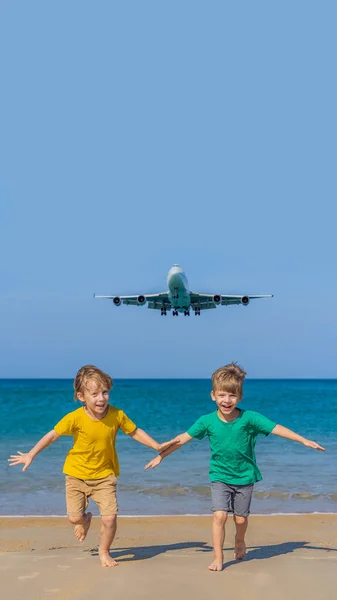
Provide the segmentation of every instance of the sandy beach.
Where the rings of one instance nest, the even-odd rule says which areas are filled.
[[[337,515],[252,516],[247,537],[248,553],[243,562],[233,561],[233,537],[234,531],[232,519],[228,522],[225,546],[224,570],[220,573],[210,573],[207,567],[212,558],[211,539],[211,517],[203,516],[120,518],[112,553],[119,563],[118,568],[102,569],[97,558],[97,546],[99,530],[99,519],[95,518],[86,540],[82,545],[73,537],[72,528],[63,517],[46,517],[0,518],[0,554],[1,591],[13,599],[38,600],[51,599],[70,600],[109,599],[117,597],[127,600],[136,598],[152,600],[190,597],[196,600],[223,597],[230,599],[289,600],[337,600]]]

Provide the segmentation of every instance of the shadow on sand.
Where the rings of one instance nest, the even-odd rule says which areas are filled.
[[[112,549],[111,554],[118,562],[124,562],[151,559],[156,556],[169,552],[185,550],[193,550],[197,552],[212,552],[213,548],[205,542],[182,542],[173,544],[120,548]],[[287,542],[263,546],[252,546],[247,548],[247,554],[244,559],[245,562],[253,560],[261,560],[288,554],[301,549],[337,552],[335,548],[312,546],[307,541],[300,541],[296,542]],[[224,568],[226,568],[243,562],[244,561],[233,560],[224,563]],[[91,555],[97,556],[98,552],[97,547],[90,550]],[[225,551],[233,551],[235,548],[226,548]]]
[[[149,559],[167,552],[186,550],[195,550],[199,552],[210,552],[214,549],[205,542],[182,542],[173,544],[135,547],[111,549],[110,555],[119,562],[125,562]],[[92,556],[97,556],[98,552],[98,548],[94,548],[89,551]]]
[[[332,551],[336,553],[337,549],[329,547],[315,546],[310,545],[309,542],[303,541],[297,541],[293,542],[286,542],[278,544],[274,544],[263,546],[253,546],[247,547],[247,554],[244,558],[244,563],[253,560],[263,560],[278,556],[290,554],[298,550],[307,550]],[[242,560],[236,560],[234,559],[223,564],[223,568],[227,568],[231,566],[239,564],[243,562]],[[234,550],[234,548],[229,550]]]

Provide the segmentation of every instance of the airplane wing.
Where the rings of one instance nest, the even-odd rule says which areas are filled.
[[[219,305],[237,305],[242,304],[246,306],[252,299],[265,298],[269,298],[273,295],[233,295],[203,294],[190,292],[190,296],[191,306],[193,310],[198,309],[203,310],[215,308]]]
[[[95,298],[99,298],[108,299],[112,300],[115,305],[118,306],[122,304],[137,306],[141,306],[147,303],[149,308],[161,310],[162,308],[166,308],[168,311],[171,307],[171,304],[169,300],[167,292],[161,292],[163,293],[144,295],[118,296],[102,296],[94,295]]]

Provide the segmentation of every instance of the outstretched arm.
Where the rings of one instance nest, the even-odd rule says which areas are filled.
[[[171,440],[162,444],[160,444],[152,438],[143,430],[137,427],[132,433],[128,434],[131,438],[138,442],[159,452],[163,451],[177,441],[177,437]]]
[[[10,464],[10,466],[15,466],[19,464],[24,464],[22,471],[25,471],[29,466],[37,454],[57,440],[60,436],[56,432],[54,429],[49,432],[42,438],[39,441],[28,453],[23,453],[19,451],[17,455],[11,455],[8,461]]]
[[[313,448],[318,450],[325,451],[325,448],[321,446],[317,443],[313,441],[309,440],[287,428],[280,425],[276,425],[271,433],[297,442],[301,443],[307,447]]]
[[[184,433],[177,436],[170,446],[153,459],[145,466],[145,470],[149,468],[154,468],[160,464],[163,458],[169,455],[185,444],[193,439],[188,433]]]

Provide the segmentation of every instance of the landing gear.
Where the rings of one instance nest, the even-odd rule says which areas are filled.
[[[161,316],[164,316],[162,315],[166,316],[167,313],[166,308],[161,308]]]

